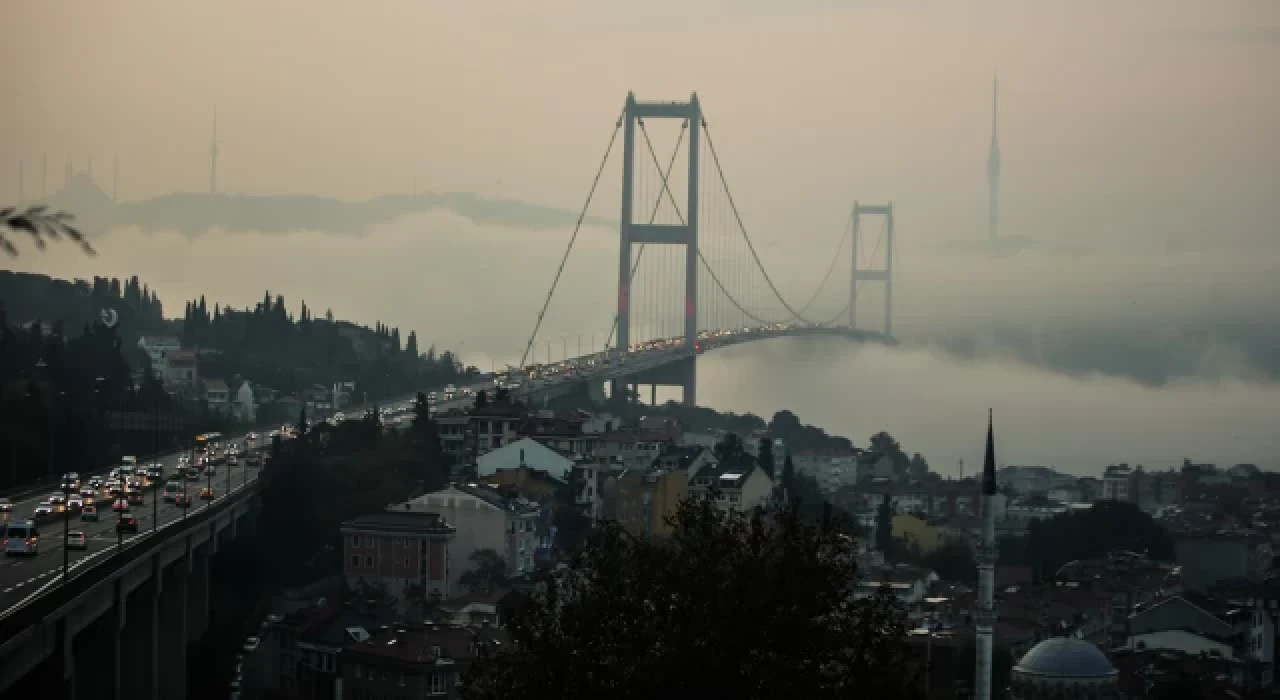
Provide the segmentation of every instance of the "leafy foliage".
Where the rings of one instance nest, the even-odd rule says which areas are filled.
[[[371,399],[392,395],[409,387],[457,382],[466,372],[452,352],[436,353],[433,347],[419,355],[416,335],[410,334],[411,343],[402,347],[399,329],[376,323],[373,330],[333,319],[329,313],[317,319],[304,301],[296,318],[287,310],[284,297],[267,294],[252,309],[237,310],[215,304],[211,310],[205,298],[186,303],[182,336],[184,346],[216,348],[218,353],[202,359],[202,375],[231,377],[235,373],[276,390],[291,392],[339,381],[351,381]]]
[[[1117,549],[1145,553],[1154,560],[1172,560],[1174,555],[1173,541],[1168,532],[1133,503],[1108,500],[1096,502],[1089,510],[1060,514],[1045,520],[1034,520],[1030,523],[1026,540],[1025,555],[1038,580],[1051,580],[1061,566],[1072,560],[1101,557]]]
[[[136,387],[118,328],[94,322],[76,337],[67,337],[60,322],[48,327],[37,321],[24,328],[11,325],[4,307],[0,304],[0,452],[9,463],[0,473],[0,485],[16,487],[69,471],[84,471],[103,466],[125,454],[146,455],[198,432],[223,428],[224,419],[170,398],[153,378]],[[126,431],[112,416],[129,413],[165,417],[167,429],[161,434],[147,420]],[[181,434],[170,431],[175,423],[187,427]]]
[[[674,518],[672,537],[661,541],[637,540],[615,524],[605,524],[567,570],[556,574],[541,593],[510,622],[513,650],[475,663],[466,680],[462,695],[472,700],[536,698],[646,698],[670,696],[763,698],[912,697],[915,669],[907,654],[903,612],[888,592],[855,601],[855,542],[830,523],[808,525],[790,508],[771,517],[759,511],[749,514],[721,512],[709,500],[685,501]]]
[[[458,581],[472,591],[491,591],[496,587],[504,585],[507,581],[505,560],[499,553],[491,549],[478,549],[471,554],[469,558],[472,568],[462,574]]]
[[[13,234],[26,234],[32,239],[38,249],[42,250],[47,246],[46,240],[58,240],[65,238],[80,246],[85,253],[93,256],[95,252],[82,233],[72,225],[73,215],[66,212],[48,212],[44,206],[34,206],[21,210],[12,207],[0,209],[0,250],[12,257],[18,256],[18,249],[8,237]]]

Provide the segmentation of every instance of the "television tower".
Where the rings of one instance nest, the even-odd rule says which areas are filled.
[[[993,642],[996,613],[994,607],[994,569],[997,559],[997,549],[995,529],[994,497],[997,493],[992,417],[990,411],[982,479],[981,508],[983,521],[982,538],[976,557],[979,574],[979,593],[978,606],[974,615],[976,631],[975,687],[974,700],[991,700],[993,663]]]
[[[218,155],[217,132],[217,116],[215,107],[213,115],[213,134],[211,150],[210,194],[216,194],[218,190],[217,185],[217,163]]]
[[[998,77],[993,79],[993,103],[990,146],[988,164],[989,196],[989,223],[988,228],[989,238],[992,242],[998,238],[999,208],[999,186],[1001,163],[997,129],[998,105]]]

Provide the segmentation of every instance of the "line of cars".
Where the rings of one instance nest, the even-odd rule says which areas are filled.
[[[6,526],[1,545],[7,556],[35,556],[39,554],[40,537],[39,530],[40,525],[56,520],[58,516],[67,517],[74,515],[82,522],[96,522],[100,520],[99,502],[111,502],[111,509],[118,513],[116,528],[119,534],[137,534],[139,521],[129,512],[130,506],[142,506],[145,502],[145,491],[163,478],[163,468],[158,462],[147,465],[139,464],[134,457],[125,457],[121,466],[113,468],[105,477],[95,476],[83,481],[78,473],[72,472],[63,475],[60,489],[38,503],[29,518],[9,521]],[[67,532],[67,548],[71,550],[85,550],[88,546],[88,536],[79,529]],[[8,504],[7,511],[12,512],[12,504]]]

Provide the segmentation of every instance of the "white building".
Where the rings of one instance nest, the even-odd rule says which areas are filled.
[[[450,544],[448,555],[448,578],[450,591],[460,591],[460,577],[474,567],[469,558],[477,551],[487,549],[497,552],[506,559],[508,575],[514,576],[533,570],[535,550],[537,546],[536,524],[539,513],[537,507],[523,508],[508,502],[492,489],[453,484],[446,488],[400,503],[387,506],[387,512],[436,513],[457,530]]]
[[[514,469],[524,466],[534,470],[547,472],[551,476],[563,481],[567,481],[574,466],[573,460],[531,438],[522,438],[481,455],[477,459],[477,474],[482,477],[491,476],[501,469]]]
[[[759,506],[767,506],[772,495],[774,483],[767,473],[753,459],[749,466],[744,467],[740,465],[728,466],[715,462],[708,463],[691,473],[688,486],[689,497],[708,497],[710,491],[713,487],[720,492],[715,504],[723,511],[735,510],[744,511]]]
[[[237,392],[232,406],[232,410],[237,419],[246,422],[253,422],[256,417],[256,400],[255,395],[248,381],[244,381]]]
[[[138,341],[138,347],[147,355],[153,376],[163,381],[166,375],[166,356],[170,353],[181,349],[181,343],[179,338],[175,336],[141,336]]]

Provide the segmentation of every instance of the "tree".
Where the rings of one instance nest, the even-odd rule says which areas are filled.
[[[548,579],[545,593],[537,594],[510,619],[511,651],[475,661],[464,682],[463,696],[471,700],[544,697],[641,699],[678,693],[690,697],[911,698],[917,663],[908,654],[903,610],[887,591],[856,601],[856,542],[828,524],[806,525],[790,508],[769,516],[762,511],[723,513],[709,499],[683,501],[672,521],[673,534],[662,542],[636,538],[614,523],[605,523],[568,568]]]
[[[507,581],[506,570],[506,563],[502,556],[494,550],[485,548],[474,551],[468,558],[472,565],[471,569],[463,573],[459,578],[459,582],[472,591],[491,591],[496,587],[504,585]]]
[[[485,408],[488,404],[488,395],[483,389],[482,391],[477,392],[474,399],[474,408]]]
[[[773,452],[773,438],[766,436],[760,439],[758,450],[758,461],[761,466],[770,477],[774,479],[775,473],[775,460]]]
[[[892,508],[889,494],[885,493],[876,515],[876,530],[875,534],[876,548],[882,553],[887,553],[891,549],[892,541]]]
[[[909,472],[912,477],[916,479],[922,479],[929,473],[929,466],[927,462],[920,453],[916,453],[910,458],[909,468]]]
[[[785,454],[781,478],[781,486],[789,493],[794,493],[795,487],[795,469],[790,451]]]
[[[18,249],[8,237],[13,234],[25,234],[31,237],[38,250],[43,250],[47,246],[46,240],[59,240],[64,237],[79,245],[84,252],[93,256],[95,252],[82,233],[71,224],[74,216],[66,212],[49,213],[44,206],[34,206],[23,210],[11,207],[0,209],[0,250],[12,257],[18,256]]]

